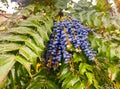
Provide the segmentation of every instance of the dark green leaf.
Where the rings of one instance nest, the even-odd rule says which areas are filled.
[[[31,64],[33,64],[27,61],[27,60],[20,56],[16,56],[16,61],[17,61],[23,65],[26,69],[28,72],[30,76],[31,78],[32,76],[32,75],[30,71],[31,67]]]

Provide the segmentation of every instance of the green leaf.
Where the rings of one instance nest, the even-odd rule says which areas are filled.
[[[16,34],[20,33],[18,34],[28,34],[32,36],[33,34],[37,34],[36,33],[34,30],[34,29],[27,27],[15,27],[13,28],[8,30],[8,32]]]
[[[14,55],[11,54],[0,54],[0,66],[4,65],[10,61],[8,59],[12,56]]]
[[[88,25],[92,26],[93,24],[92,16],[93,18],[94,16],[94,12],[95,14],[96,10],[92,10],[88,12],[87,15],[87,21]]]
[[[39,27],[40,25],[41,24],[37,21],[36,21],[32,20],[34,21],[29,20],[25,20],[18,23],[19,26],[30,27]]]
[[[16,61],[15,61],[15,56],[14,55],[10,55],[9,57],[5,55],[0,55],[0,61],[2,61],[2,60],[4,61],[4,63],[0,62],[0,85],[1,85],[1,83],[4,81],[5,78],[6,78],[9,72],[15,63]],[[2,57],[4,58],[2,59]],[[3,60],[3,59],[5,59]],[[5,60],[5,61],[4,60]],[[2,63],[2,64],[1,63]]]
[[[35,5],[30,5],[32,4],[29,5],[22,10],[20,11],[20,15],[23,15],[27,17],[30,16],[31,12],[33,12],[35,8]]]
[[[0,34],[0,41],[12,41],[16,42],[14,41],[19,42],[24,42],[27,38],[27,36],[21,35],[8,34]]]
[[[59,78],[59,82],[60,82],[66,78],[71,75],[71,74],[68,68],[64,68],[60,73],[58,77]]]
[[[114,58],[116,55],[116,51],[117,45],[113,43],[110,45],[110,58]]]
[[[46,27],[44,27],[37,28],[38,31],[41,37],[46,41],[50,40],[49,39],[47,32],[45,28]]]
[[[83,11],[79,13],[80,21],[83,23],[85,23],[86,19],[85,16],[86,18],[86,13],[88,12],[85,11]]]
[[[99,89],[99,85],[97,80],[95,79],[93,79],[94,85],[95,88],[98,89]]]
[[[85,85],[84,81],[79,82],[79,80],[74,86],[69,89],[85,89]]]
[[[62,83],[62,87],[63,89],[67,89],[66,85],[69,84],[67,83],[73,79],[73,76],[67,76]]]
[[[35,44],[34,40],[29,38],[29,39],[25,41],[25,45],[29,47],[31,49],[38,55],[42,54],[43,50],[44,49],[42,49]]]
[[[44,47],[44,45],[43,40],[37,32],[30,28],[26,27],[18,27],[14,28],[11,28],[13,29],[8,32],[23,34],[28,34],[33,37],[33,38],[38,46],[43,47]]]
[[[30,71],[31,67],[31,63],[27,61],[27,60],[20,56],[16,56],[16,61],[17,61],[23,65],[26,69],[28,72],[30,76],[31,78],[32,76],[32,75]]]
[[[120,59],[120,47],[119,45],[116,49],[116,53],[115,51],[117,57]]]
[[[69,80],[64,88],[66,89],[71,87],[75,85],[75,82],[76,84],[79,80],[79,77],[77,76],[75,76]],[[63,80],[63,82],[64,82],[64,81]]]
[[[37,57],[39,56],[35,54],[31,49],[26,46],[24,46],[20,48],[19,53],[20,54],[33,64],[35,66],[37,62]]]
[[[74,53],[73,56],[74,62],[77,62],[82,61],[82,55],[81,57],[80,53]]]
[[[59,89],[59,87],[52,81],[46,78],[46,76],[39,75],[33,78],[32,79],[30,83],[27,87],[26,89]]]
[[[59,2],[57,1],[55,5],[56,7],[60,9],[64,9],[67,8],[67,4],[69,0],[60,0]]]
[[[6,52],[10,51],[19,50],[19,49],[21,46],[21,44],[15,43],[2,43],[4,44],[0,44],[0,53]]]
[[[95,80],[94,75],[95,74],[88,72],[86,72],[86,75],[90,84],[92,84],[93,80],[94,78]]]
[[[94,25],[97,26],[102,27],[101,15],[104,13],[102,13],[96,12],[95,15],[94,21]]]
[[[87,72],[87,70],[91,71],[92,73],[93,69],[92,66],[91,66],[86,63],[80,63],[79,68],[80,75],[81,73],[82,75]]]
[[[119,67],[118,67],[115,65],[111,65],[108,69],[108,74],[111,75],[111,79],[112,81],[115,80],[116,76],[117,78],[117,73],[120,71]]]
[[[104,56],[106,56],[106,52],[109,52],[107,50],[108,48],[108,44],[105,44],[107,43],[102,40],[100,44],[98,45],[100,45],[98,49],[98,53]]]
[[[108,13],[106,16],[102,16],[101,20],[102,20],[104,27],[107,28],[111,26],[110,20],[109,16],[110,17]]]

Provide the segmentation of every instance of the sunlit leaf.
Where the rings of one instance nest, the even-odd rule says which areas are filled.
[[[80,75],[81,73],[82,75],[87,72],[87,70],[91,71],[92,72],[93,71],[92,68],[93,70],[92,66],[89,65],[85,63],[80,63],[79,68]]]
[[[11,41],[24,42],[27,38],[28,37],[23,35],[19,35],[7,34],[1,34],[0,37],[0,41]]]
[[[37,56],[38,58],[37,54],[36,54],[29,48],[25,46],[24,46],[20,48],[19,53],[29,61],[35,66],[37,61]]]
[[[7,77],[7,75],[11,69],[12,68],[16,61],[15,61],[15,56],[14,55],[9,55],[9,57],[7,55],[5,56],[5,55],[0,55],[1,57],[0,57],[0,61],[2,61],[2,60],[4,61],[4,63],[0,62],[0,85],[2,83],[2,81],[4,81],[4,80]],[[3,59],[2,59],[3,56]],[[5,59],[4,59],[5,58]],[[4,59],[4,60],[3,59]],[[4,60],[5,60],[5,61]],[[2,64],[1,63],[2,63]]]
[[[120,70],[117,66],[110,66],[108,69],[108,75],[109,77],[112,81],[115,80],[117,74]]]
[[[74,62],[77,62],[82,61],[82,56],[78,53],[74,53],[73,58],[74,58]]]
[[[43,51],[42,49],[35,44],[34,40],[30,39],[29,39],[25,41],[25,45],[32,49],[36,54],[40,55]]]
[[[92,84],[94,78],[94,74],[89,72],[86,72],[86,75],[90,84]]]
[[[101,17],[102,13],[100,13],[96,12],[95,15],[96,17],[94,19],[94,24],[95,26],[99,26],[99,28],[102,24],[100,15]]]
[[[95,19],[92,19],[92,16],[95,16],[93,15],[96,11],[97,10],[92,10],[88,12],[87,15],[87,19],[88,25],[92,26],[93,24],[93,20]]]
[[[6,52],[9,51],[13,51],[18,50],[21,46],[21,44],[15,43],[5,43],[7,44],[4,43],[2,44],[0,44],[0,53]]]

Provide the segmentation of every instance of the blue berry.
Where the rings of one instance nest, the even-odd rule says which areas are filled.
[[[46,61],[46,62],[50,64],[50,60],[52,61],[51,66],[51,67],[55,68],[53,67],[57,64],[55,63],[60,63],[62,58],[65,60],[65,63],[69,63],[68,62],[70,58],[71,60],[73,55],[70,52],[65,49],[67,49],[67,45],[73,45],[76,49],[80,48],[88,58],[90,60],[95,60],[96,52],[94,51],[93,50],[90,45],[89,41],[87,39],[90,32],[94,32],[94,30],[91,30],[82,25],[79,20],[73,18],[69,16],[68,17],[63,19],[64,20],[58,21],[54,21],[54,25],[51,36],[50,35],[50,39],[47,46]]]

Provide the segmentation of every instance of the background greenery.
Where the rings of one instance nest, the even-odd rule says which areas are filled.
[[[22,10],[15,14],[7,21],[2,23],[0,26],[5,28],[0,31],[0,89],[111,89],[109,88],[119,89],[120,87],[120,30],[120,21],[119,14],[117,17],[111,10],[111,4],[107,4],[106,0],[98,0],[96,5],[92,5],[91,2],[87,2],[86,0],[80,0],[79,3],[75,3],[69,0],[47,0],[41,1],[37,0],[34,3],[29,5]],[[73,55],[73,59],[70,64],[66,64],[62,63],[62,64],[57,70],[53,71],[48,69],[44,64],[44,56],[46,48],[46,43],[48,42],[50,34],[52,33],[53,21],[56,17],[58,13],[61,9],[65,9],[65,14],[68,14],[75,18],[79,19],[83,25],[84,24],[87,27],[95,30],[95,33],[89,35],[89,41],[93,49],[97,51],[96,61],[93,62],[88,60],[83,53],[77,53],[77,52]],[[71,7],[71,4],[74,4],[74,7]],[[22,19],[19,17],[22,16]]]

